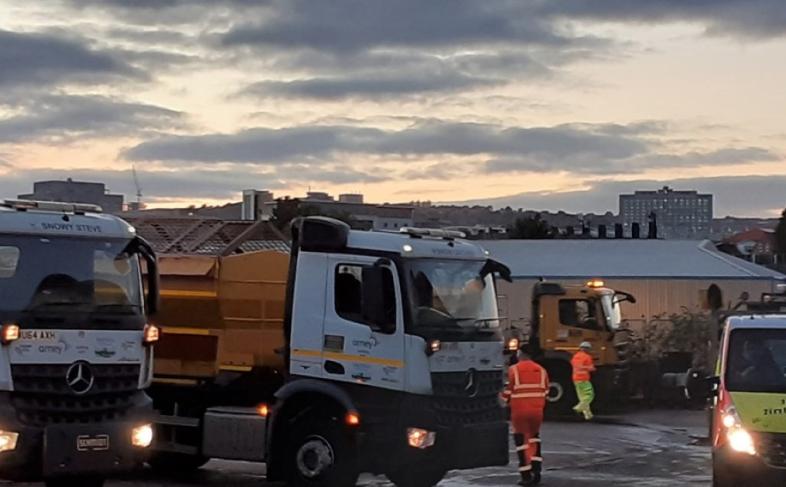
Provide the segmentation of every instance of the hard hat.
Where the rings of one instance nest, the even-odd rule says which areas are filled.
[[[592,349],[592,345],[589,342],[585,341],[579,345],[580,350],[581,349]]]

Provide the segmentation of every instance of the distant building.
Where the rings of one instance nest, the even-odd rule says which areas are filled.
[[[242,194],[241,217],[242,220],[252,221],[260,219],[260,215],[262,214],[263,205],[274,200],[273,192],[268,191],[248,190],[243,190]]]
[[[776,251],[776,243],[775,230],[770,228],[756,228],[735,234],[725,239],[718,245],[719,249],[730,254],[759,264],[773,266],[778,264],[778,257]]]
[[[713,217],[713,196],[709,194],[700,194],[695,191],[677,191],[666,186],[659,190],[653,191],[637,191],[633,194],[619,195],[619,211],[623,224],[629,227],[636,223],[640,225],[645,236],[650,219],[650,215],[655,215],[658,229],[658,237],[669,239],[704,239],[710,234]]]
[[[45,181],[35,182],[32,194],[19,195],[18,198],[28,200],[51,201],[74,203],[92,204],[100,206],[107,213],[117,213],[123,211],[124,201],[124,195],[108,193],[105,184],[101,183],[75,181],[70,178],[64,181]]]
[[[733,306],[744,291],[756,297],[765,292],[773,292],[778,284],[786,281],[786,275],[719,251],[710,241],[605,239],[581,240],[487,240],[479,242],[493,258],[507,265],[511,271],[514,283],[499,281],[500,315],[513,326],[527,325],[531,317],[531,300],[533,285],[542,279],[568,285],[585,283],[591,279],[602,279],[608,287],[629,292],[636,297],[636,303],[622,303],[623,318],[635,329],[663,316],[702,311],[707,290],[714,284],[722,290],[725,308]]]
[[[359,228],[378,230],[391,230],[396,231],[403,227],[414,226],[414,210],[413,206],[365,204],[363,194],[341,194],[337,200],[328,193],[311,191],[304,198],[288,200],[296,203],[301,209],[307,207],[311,209],[311,214],[315,213],[330,216],[351,218]],[[243,192],[244,198],[241,211],[242,219],[273,219],[274,211],[279,203],[269,191],[247,190]]]
[[[360,204],[364,204],[364,196],[361,194],[339,194],[339,202],[345,203]]]

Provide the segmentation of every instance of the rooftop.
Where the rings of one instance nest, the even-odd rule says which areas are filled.
[[[758,279],[766,280],[786,278],[783,274],[721,252],[710,241],[666,240],[635,240],[598,239],[594,240],[490,240],[478,242],[496,259],[509,266],[514,277],[523,278],[569,279],[598,277],[605,278]]]
[[[263,250],[271,250],[283,252],[289,252],[289,245],[284,235],[268,221],[227,221],[218,219],[191,217],[139,217],[125,219],[136,228],[139,235],[148,241],[159,254],[225,255]]]

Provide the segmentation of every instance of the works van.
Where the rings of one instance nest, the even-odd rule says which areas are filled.
[[[786,480],[786,314],[750,314],[726,318],[723,329],[716,372],[711,426],[713,466],[713,486],[720,487],[742,485],[783,485]]]

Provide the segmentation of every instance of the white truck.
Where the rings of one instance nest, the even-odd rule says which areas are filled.
[[[43,479],[48,486],[100,487],[105,478],[140,465],[152,440],[152,402],[144,391],[152,379],[152,343],[157,339],[158,329],[147,324],[146,312],[154,313],[157,303],[157,264],[153,249],[135,234],[134,229],[120,218],[100,213],[100,208],[88,205],[13,200],[0,202],[0,478],[18,481]],[[148,270],[147,295],[144,291],[139,259],[145,262]]]
[[[492,260],[480,246],[460,239],[456,233],[421,229],[405,229],[400,233],[357,231],[334,219],[310,216],[293,224],[291,255],[280,271],[257,274],[275,262],[262,253],[228,257],[216,263],[213,291],[176,288],[187,278],[162,274],[162,297],[162,325],[161,356],[151,394],[159,411],[155,467],[175,469],[196,468],[210,458],[267,462],[267,480],[284,480],[291,486],[353,487],[360,472],[384,474],[401,487],[430,487],[438,483],[447,471],[508,464],[508,424],[499,399],[505,367],[496,296],[495,273],[509,279],[508,268]],[[195,330],[200,316],[184,317],[188,310],[208,310],[219,306],[224,317]],[[273,348],[281,352],[280,371],[261,358],[270,356]],[[240,348],[258,361],[245,364],[220,357],[241,357]],[[258,312],[276,309],[280,298],[282,320]],[[189,356],[198,366],[194,375],[185,378]],[[199,369],[222,370],[219,375],[198,377]],[[182,271],[187,256],[170,256]],[[178,364],[164,373],[165,364]],[[223,287],[233,290],[222,298]],[[240,317],[242,305],[250,312]],[[264,334],[276,328],[278,335]]]

